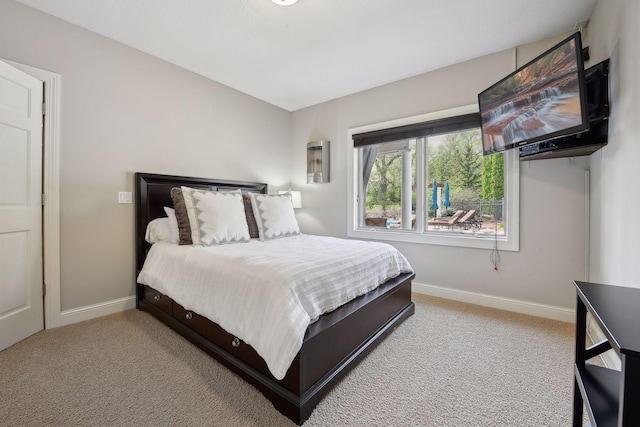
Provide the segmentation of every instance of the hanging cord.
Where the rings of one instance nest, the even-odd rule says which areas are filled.
[[[497,238],[498,232],[497,221],[494,227],[494,242],[492,250],[490,254],[490,259],[492,263],[494,265],[494,269],[496,272],[501,261],[501,256],[498,247],[498,240]]]

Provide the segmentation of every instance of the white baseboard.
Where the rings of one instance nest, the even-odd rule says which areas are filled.
[[[519,300],[460,290],[412,282],[412,291],[421,294],[500,309],[525,314],[567,322],[575,323],[575,311],[571,309]],[[60,313],[60,326],[67,325],[135,308],[136,296],[127,297],[102,303],[64,311]]]
[[[541,304],[478,293],[412,282],[412,291],[421,294],[495,308],[535,316],[572,323],[575,323],[575,310],[556,306]]]
[[[59,326],[63,326],[104,316],[135,308],[136,304],[136,296],[130,296],[128,297],[122,298],[102,303],[64,311],[60,313],[60,321]]]

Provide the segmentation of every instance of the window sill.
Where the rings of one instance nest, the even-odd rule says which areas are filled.
[[[494,235],[466,235],[443,233],[441,235],[433,233],[422,234],[415,231],[405,230],[390,230],[383,228],[360,228],[353,230],[349,230],[347,236],[351,238],[365,239],[395,242],[401,242],[459,247],[479,249],[493,249],[495,241]],[[505,251],[519,251],[517,242],[510,242],[503,236],[498,236],[498,249]]]

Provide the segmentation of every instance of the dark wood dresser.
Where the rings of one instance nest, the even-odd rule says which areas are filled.
[[[640,426],[640,289],[576,281],[577,298],[575,364],[575,380],[573,422],[573,427],[582,427],[583,403],[588,413],[592,427],[623,427]],[[586,361],[611,349],[615,350],[621,360],[621,371],[594,365]],[[585,345],[587,322],[587,313],[591,313],[593,320],[605,334],[606,339],[589,347]]]

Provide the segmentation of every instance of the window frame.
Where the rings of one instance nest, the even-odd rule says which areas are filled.
[[[500,250],[511,251],[519,251],[519,161],[518,150],[508,150],[504,152],[505,160],[505,200],[506,212],[505,217],[506,237],[481,236],[447,233],[438,234],[425,232],[424,228],[426,221],[425,191],[418,191],[416,195],[416,205],[420,210],[417,214],[416,229],[412,230],[359,227],[359,205],[357,201],[360,170],[362,162],[356,157],[353,136],[357,134],[449,118],[478,112],[478,104],[459,107],[378,123],[348,129],[347,158],[348,174],[347,237],[397,242],[404,242],[485,249],[493,249],[496,243]],[[420,160],[416,166],[416,180],[424,185],[426,178],[425,162]],[[426,154],[420,149],[418,153],[418,159],[424,159]]]

